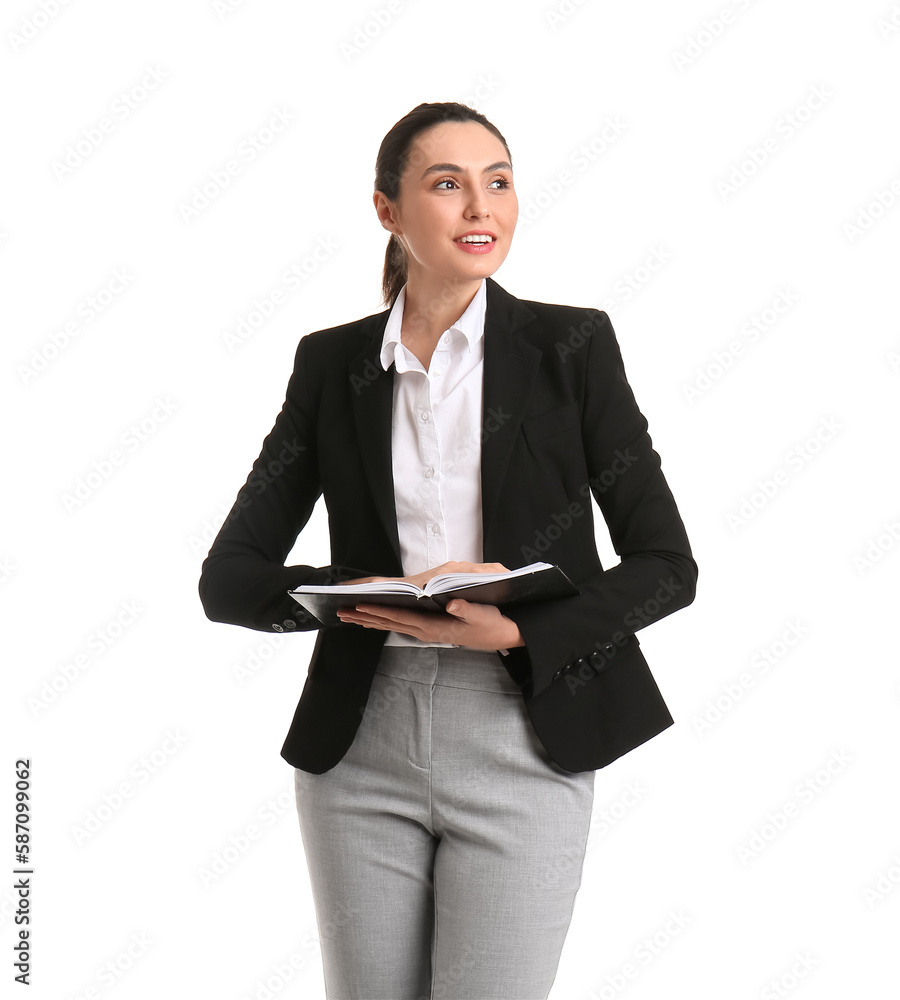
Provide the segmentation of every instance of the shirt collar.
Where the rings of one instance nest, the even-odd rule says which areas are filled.
[[[468,352],[472,351],[474,345],[483,337],[486,308],[486,281],[482,279],[477,292],[460,318],[447,329],[458,330],[464,335]],[[392,363],[403,360],[403,349],[400,335],[405,301],[406,284],[404,284],[389,314],[384,333],[380,357],[383,368],[387,371]],[[399,367],[405,370],[406,366],[401,364]]]

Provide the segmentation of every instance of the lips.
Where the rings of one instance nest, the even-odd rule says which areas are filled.
[[[459,248],[468,254],[487,254],[491,252],[497,241],[496,233],[485,230],[473,230],[456,237],[454,241]]]
[[[461,238],[457,238],[454,242],[462,251],[472,254],[483,254],[490,253],[496,244],[496,239],[468,240]]]

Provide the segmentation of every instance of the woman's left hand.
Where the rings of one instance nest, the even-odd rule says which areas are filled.
[[[475,649],[491,651],[524,645],[524,640],[515,622],[503,615],[496,606],[455,599],[448,605],[447,613],[422,612],[400,607],[366,604],[362,602],[353,607],[339,609],[338,614],[342,621],[357,624],[367,628],[395,631],[426,641],[444,642]]]

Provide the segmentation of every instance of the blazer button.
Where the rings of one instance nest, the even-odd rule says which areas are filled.
[[[296,628],[296,621],[288,619],[283,622],[284,628],[290,630]]]
[[[596,651],[590,655],[589,661],[594,670],[598,673],[605,669],[608,665],[609,661],[602,655],[600,651]]]
[[[273,623],[272,626],[273,630],[277,632],[282,632],[284,631],[283,627],[279,624],[277,623]]]
[[[562,667],[553,674],[552,679],[554,681],[558,680],[562,676],[564,671]]]
[[[613,642],[608,642],[603,646],[603,650],[607,655],[611,656],[614,652],[615,648]]]
[[[570,666],[579,672],[579,676],[588,666],[588,661],[584,658],[579,658]]]

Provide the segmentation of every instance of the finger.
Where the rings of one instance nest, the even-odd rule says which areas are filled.
[[[359,604],[357,608],[357,613],[371,620],[413,627],[423,625],[427,623],[431,615],[425,612],[418,612],[393,606],[371,605]]]
[[[483,604],[479,602],[473,602],[458,598],[456,598],[448,603],[445,610],[450,614],[468,620],[474,620],[480,616],[483,617],[490,615],[496,610],[496,606]]]

